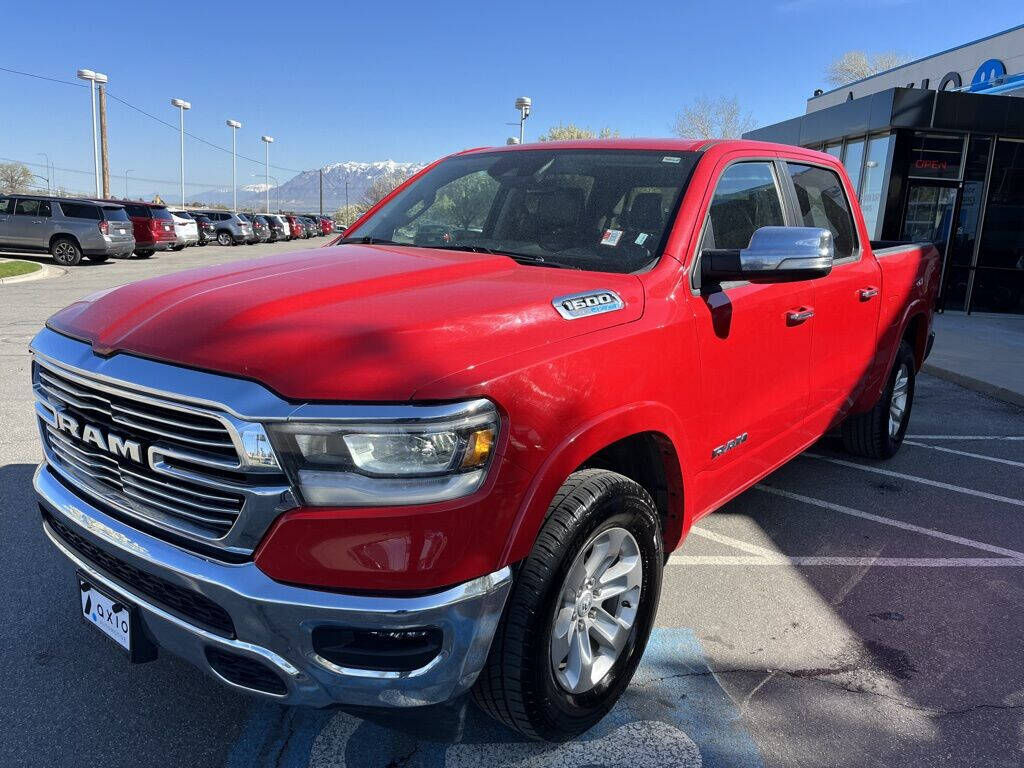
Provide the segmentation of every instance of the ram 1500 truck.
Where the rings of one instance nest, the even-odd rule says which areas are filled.
[[[844,167],[828,154],[749,141],[605,140],[468,150],[428,166],[375,206],[333,246],[158,277],[88,296],[54,315],[32,343],[35,401],[45,458],[35,476],[45,532],[76,570],[83,615],[139,661],[162,649],[184,657],[224,683],[283,703],[404,707],[442,702],[469,691],[486,712],[532,738],[566,739],[587,729],[611,709],[640,662],[659,601],[663,564],[693,524],[836,428],[853,454],[886,459],[902,444],[913,400],[915,376],[929,350],[940,259],[931,245],[872,244]]]

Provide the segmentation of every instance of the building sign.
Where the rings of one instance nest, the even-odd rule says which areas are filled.
[[[810,98],[807,103],[808,113],[895,87],[906,87],[939,90],[961,89],[981,92],[1005,81],[1008,77],[1024,74],[1024,25],[905,65]],[[1024,78],[1020,78],[1020,90],[1013,91],[1009,95],[1024,96]]]

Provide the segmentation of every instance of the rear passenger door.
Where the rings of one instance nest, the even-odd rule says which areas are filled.
[[[852,191],[846,189],[838,172],[831,168],[806,162],[786,161],[786,179],[802,226],[830,229],[833,235],[835,258],[833,269],[827,277],[813,281],[815,295],[810,370],[809,417],[807,427],[810,437],[816,437],[846,413],[862,391],[875,356],[877,325],[881,300],[881,273],[879,265],[861,240],[851,204]]]
[[[793,321],[789,314],[812,307],[814,291],[811,281],[772,284],[732,283],[699,286],[701,252],[709,249],[746,249],[755,230],[765,226],[787,225],[782,165],[774,158],[725,157],[716,170],[714,191],[707,205],[693,268],[695,313],[700,359],[701,400],[693,405],[703,416],[704,426],[701,432],[703,476],[698,488],[700,511],[719,504],[753,479],[784,460],[799,448],[798,428],[807,408],[811,324]]]

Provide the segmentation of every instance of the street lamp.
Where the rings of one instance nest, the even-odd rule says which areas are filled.
[[[236,170],[236,139],[237,129],[242,127],[241,122],[228,119],[225,124],[232,129],[232,179],[233,201],[232,211],[237,213],[237,193]]]
[[[270,209],[269,182],[270,178],[269,171],[269,144],[274,142],[274,138],[266,135],[260,137],[265,144],[266,154],[266,159],[265,174],[266,178],[265,182],[266,186],[266,213],[270,214]]]
[[[184,111],[191,109],[191,103],[181,99],[175,98],[171,100],[171,105],[179,109],[180,141],[180,182],[181,202],[183,208],[185,205],[185,182],[184,159]]]
[[[134,171],[136,169],[126,169],[124,176],[125,188],[125,192],[124,199],[127,200],[128,198],[128,177],[129,173]]]
[[[521,96],[516,99],[515,103],[515,107],[520,113],[519,125],[520,129],[519,142],[520,144],[524,142],[524,125],[525,121],[529,116],[531,111],[532,103],[530,97]]]
[[[52,175],[50,167],[51,164],[47,153],[43,152],[39,152],[38,155],[44,158],[46,165],[47,174],[46,178],[47,186],[47,194],[49,195],[51,192],[51,177]]]
[[[106,75],[87,69],[78,69],[77,74],[79,79],[88,80],[90,84],[90,96],[92,120],[92,140],[94,163],[95,195],[97,199],[101,197],[99,157],[97,145],[97,127],[96,108],[95,87],[97,83],[105,83],[109,80]]]

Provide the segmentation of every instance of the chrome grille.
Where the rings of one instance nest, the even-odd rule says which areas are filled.
[[[100,381],[37,359],[33,367],[34,386],[40,405],[41,430],[49,461],[80,486],[134,516],[195,538],[218,540],[228,535],[251,498],[264,507],[267,494],[281,489],[257,486],[242,468],[227,419],[186,404],[146,395],[107,381]],[[103,448],[53,423],[50,414],[64,414],[81,424],[140,443],[140,461]]]

